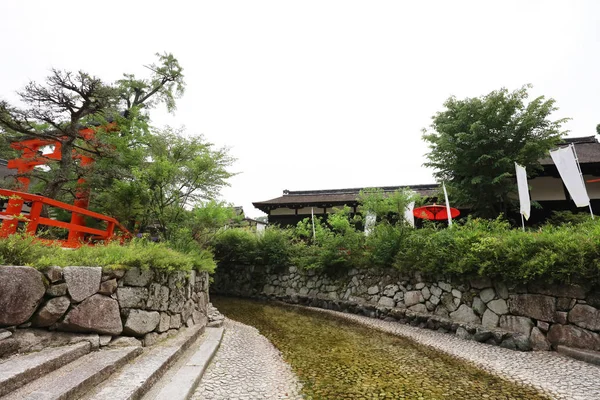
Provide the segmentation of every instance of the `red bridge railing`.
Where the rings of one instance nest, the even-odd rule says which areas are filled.
[[[5,211],[0,211],[0,219],[2,223],[0,230],[0,237],[6,237],[17,232],[20,222],[25,223],[25,232],[34,235],[40,225],[62,228],[68,230],[68,238],[64,240],[52,240],[64,247],[76,248],[88,243],[99,241],[109,241],[121,238],[131,237],[131,233],[114,218],[72,205],[41,196],[12,190],[0,189],[0,196],[9,201]],[[71,222],[65,222],[41,216],[44,205],[65,210],[71,213]],[[106,223],[106,229],[91,228],[83,225],[83,220],[86,216]],[[31,207],[28,215],[23,215],[23,208],[25,202]],[[118,236],[114,233],[117,228],[123,234]]]

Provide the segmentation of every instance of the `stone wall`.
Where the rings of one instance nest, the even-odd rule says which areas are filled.
[[[340,276],[334,277],[315,271],[300,271],[294,267],[276,270],[243,266],[232,268],[218,268],[211,289],[212,293],[251,297],[270,297],[289,302],[355,313],[384,319],[388,318],[413,325],[457,334],[461,337],[519,350],[550,350],[559,345],[600,351],[600,289],[584,284],[550,284],[535,282],[528,285],[508,284],[486,278],[452,280],[441,277],[427,277],[416,274],[407,277],[394,270],[352,270]]]
[[[142,270],[135,268],[124,270],[103,269],[99,267],[53,267],[41,272],[30,267],[14,266],[0,266],[0,329],[0,356],[13,352],[37,350],[47,345],[72,343],[78,337],[104,344],[119,342],[119,336],[135,337],[141,339],[144,345],[150,345],[166,334],[182,327],[207,323],[208,287],[208,274],[204,272],[177,272],[167,273],[152,269]],[[59,332],[70,332],[89,335],[67,335]],[[131,344],[137,342],[130,339],[123,342]]]

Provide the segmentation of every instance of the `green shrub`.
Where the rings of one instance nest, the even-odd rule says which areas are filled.
[[[375,225],[369,236],[355,229],[353,221],[342,211],[325,221],[315,217],[315,234],[313,238],[312,223],[309,218],[301,222],[293,229],[268,228],[262,238],[246,230],[232,229],[219,236],[214,248],[220,267],[235,264],[276,267],[291,264],[303,269],[318,269],[332,274],[352,268],[373,267],[394,267],[404,272],[421,272],[426,274],[462,277],[479,275],[515,282],[526,282],[539,279],[561,282],[581,280],[600,285],[600,220],[590,220],[576,225],[569,223],[557,226],[547,225],[537,229],[524,232],[520,229],[513,229],[506,220],[499,218],[495,220],[469,219],[455,223],[452,228],[441,228],[433,224],[427,224],[421,229],[412,229],[400,224],[392,224],[384,220]]]
[[[312,222],[308,217],[300,222],[294,230],[293,237],[305,244],[296,246],[295,259],[301,267],[312,269],[323,269],[328,272],[333,273],[350,268],[363,266],[365,262],[364,241],[364,234],[356,229],[356,225],[360,222],[358,218],[350,219],[350,210],[347,206],[333,211],[325,222],[322,218],[315,218],[314,238],[312,228]]]
[[[366,256],[368,260],[368,264],[378,267],[389,267],[394,261],[395,257],[402,247],[408,233],[408,228],[402,225],[393,225],[385,221],[376,225],[365,239],[366,247]]]
[[[255,263],[269,267],[284,267],[290,265],[292,254],[292,247],[291,243],[292,235],[291,231],[274,227],[268,227],[262,234],[258,236],[256,251],[256,256]]]
[[[225,230],[214,238],[213,245],[215,257],[221,266],[247,265],[251,265],[255,263],[257,250],[258,240],[256,234],[246,229],[236,228],[231,228]]]
[[[324,269],[321,257],[321,247],[301,241],[293,244],[292,251],[291,263],[301,269],[308,270],[314,269],[317,270]]]
[[[518,229],[512,229],[503,220],[489,221],[475,219],[449,229],[436,230],[430,229],[416,230],[411,233],[396,256],[394,265],[401,270],[450,275],[478,275],[501,278],[508,281],[525,282],[540,278],[548,280],[566,282],[576,279],[600,282],[600,224],[592,221],[576,226],[570,225],[558,227],[546,226],[536,231],[524,232]]]
[[[12,235],[5,239],[0,239],[0,263],[11,265],[26,265],[41,269],[52,265],[61,266],[77,265],[86,266],[98,266],[112,268],[128,268],[133,267],[158,269],[168,271],[182,270],[187,271],[194,269],[212,272],[216,266],[211,253],[205,250],[198,250],[188,253],[178,252],[169,247],[169,243],[156,243],[138,239],[123,245],[114,242],[106,245],[86,246],[71,250],[61,248],[57,246],[50,246],[40,243],[30,236]]]
[[[557,226],[569,224],[576,225],[590,221],[591,217],[588,212],[578,213],[574,213],[570,211],[553,211],[551,217],[548,218],[546,222],[547,225],[552,225]]]

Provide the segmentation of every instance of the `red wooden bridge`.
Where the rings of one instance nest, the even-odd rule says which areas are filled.
[[[39,226],[48,226],[62,228],[68,230],[68,238],[64,240],[49,240],[47,241],[57,243],[64,247],[75,248],[87,243],[92,244],[99,241],[110,241],[119,238],[115,233],[118,228],[124,237],[130,236],[129,231],[125,228],[114,218],[72,205],[41,196],[12,190],[0,189],[0,196],[8,199],[8,205],[5,211],[0,212],[0,219],[3,220],[0,229],[0,237],[6,237],[17,232],[19,224],[24,224],[24,229],[27,234],[35,235]],[[55,207],[71,213],[71,222],[65,222],[41,216],[44,205],[51,207]],[[105,223],[105,229],[90,228],[82,224],[86,216]],[[25,203],[31,207],[28,216],[21,213]]]
[[[64,247],[76,248],[86,243],[91,244],[101,241],[105,242],[131,236],[128,230],[112,217],[93,212],[88,210],[89,200],[89,190],[85,185],[85,178],[79,178],[74,204],[72,205],[38,195],[26,193],[30,183],[29,173],[37,166],[44,165],[53,160],[61,160],[61,142],[57,140],[45,139],[30,139],[13,143],[10,147],[22,153],[21,157],[8,162],[8,168],[17,169],[17,177],[20,191],[14,190],[0,189],[0,196],[7,202],[6,209],[0,208],[0,219],[2,223],[0,227],[0,237],[6,237],[17,232],[19,226],[23,226],[26,233],[35,235],[40,226],[47,226],[60,228],[68,230],[68,236],[66,240],[58,240],[48,241],[57,243]],[[42,216],[43,209],[51,207],[61,209],[71,214],[70,223]],[[78,161],[80,166],[88,166],[94,162],[93,158],[84,155],[73,151],[73,159]],[[79,131],[79,136],[86,140],[93,140],[96,132],[91,128],[86,128]],[[102,229],[87,227],[85,223],[87,217],[98,221],[106,227]],[[41,151],[49,146],[54,147],[50,153],[45,154]],[[24,209],[25,204],[30,207],[28,215]],[[115,129],[115,124],[110,124],[105,128]],[[121,231],[121,237],[115,234],[117,229]]]

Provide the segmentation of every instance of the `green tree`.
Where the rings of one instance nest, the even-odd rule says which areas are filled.
[[[152,72],[149,77],[140,79],[131,74],[124,74],[123,79],[119,80],[116,85],[119,91],[119,98],[123,102],[122,106],[127,112],[134,109],[150,109],[160,104],[164,104],[169,112],[173,112],[176,108],[176,100],[184,94],[185,88],[183,69],[176,58],[172,54],[168,53],[161,54],[157,53],[159,64],[153,63],[145,67]]]
[[[234,207],[230,204],[215,200],[201,201],[190,211],[185,211],[183,217],[177,225],[183,227],[190,232],[190,237],[203,248],[209,247],[217,235],[223,232],[228,226],[240,224],[242,216],[237,214]]]
[[[94,166],[86,171],[86,179],[96,196],[91,198],[98,212],[103,210],[106,197],[112,193],[133,199],[132,194],[127,191],[132,187],[122,182],[134,180],[133,171],[145,163],[147,149],[153,135],[150,123],[150,110],[164,103],[168,112],[175,111],[176,100],[184,94],[185,85],[183,71],[177,59],[171,53],[160,54],[156,53],[159,62],[144,66],[151,72],[147,77],[139,78],[132,74],[126,74],[114,84],[118,100],[118,111],[112,114],[119,132],[108,132],[101,130],[96,133],[97,140],[103,144],[103,152],[94,154],[95,162]],[[135,202],[124,209],[132,211],[137,208]]]
[[[227,179],[234,174],[227,170],[235,160],[229,155],[227,148],[216,148],[201,136],[184,136],[183,131],[167,128],[163,130],[155,130],[142,147],[144,152],[144,161],[132,169],[130,178],[116,180],[109,190],[104,191],[96,203],[101,204],[111,214],[123,221],[136,220],[142,228],[156,224],[167,239],[174,227],[185,222],[190,216],[187,211],[199,206],[204,202],[215,199],[223,187],[227,186]],[[200,226],[202,221],[206,222],[208,211],[217,209],[211,206],[204,215],[198,212],[192,214]],[[226,217],[221,212],[219,221]]]
[[[428,161],[424,165],[433,168],[435,177],[446,184],[455,204],[471,208],[477,215],[488,218],[496,217],[499,213],[511,210],[515,205],[515,201],[509,194],[516,192],[514,161],[525,166],[529,174],[534,174],[541,169],[539,160],[548,155],[548,151],[557,145],[566,131],[561,131],[561,125],[569,119],[550,120],[550,115],[557,110],[554,100],[540,96],[527,103],[529,84],[511,92],[504,88],[476,98],[457,99],[451,96],[444,104],[445,109],[432,117],[433,121],[430,130],[424,130],[423,138],[429,145]]]
[[[167,129],[159,130],[151,127],[150,110],[162,104],[171,112],[175,110],[176,99],[183,95],[185,87],[183,69],[173,54],[157,54],[158,62],[145,67],[151,72],[142,79],[128,73],[115,83],[107,83],[84,72],[75,73],[53,70],[51,75],[42,85],[32,81],[19,95],[25,107],[20,108],[5,101],[0,101],[0,155],[12,155],[8,143],[27,137],[50,139],[61,143],[61,157],[59,161],[49,163],[49,170],[32,172],[30,177],[34,178],[30,191],[40,192],[49,197],[69,202],[76,193],[79,178],[84,177],[91,192],[90,209],[115,217],[132,230],[148,231],[150,227],[171,241],[170,246],[202,259],[209,258],[206,250],[215,235],[234,217],[232,208],[214,200],[231,175],[228,169],[234,161],[225,148],[217,149],[201,136],[190,137],[179,130]],[[94,158],[95,163],[84,168],[73,156],[73,152]],[[78,135],[82,126],[95,128],[95,136],[92,141]],[[98,221],[87,221],[92,227]]]
[[[95,185],[108,182],[121,175],[121,167],[133,161],[128,150],[148,131],[149,109],[163,102],[171,112],[174,108],[176,98],[183,94],[184,86],[182,69],[177,60],[170,54],[157,55],[160,63],[146,66],[151,72],[149,78],[139,79],[130,73],[113,85],[82,71],[76,73],[54,69],[44,83],[30,82],[18,95],[21,102],[20,107],[0,100],[0,139],[5,142],[0,148],[7,149],[7,143],[29,137],[53,140],[61,143],[60,160],[48,164],[50,169],[42,172],[35,170],[29,174],[39,182],[39,187],[34,189],[49,197],[64,200],[75,195],[75,186],[78,179],[99,171],[105,180],[96,180]],[[111,160],[100,166],[83,168],[72,156],[74,151],[99,161],[104,158]],[[92,140],[86,140],[79,135],[82,126],[95,127],[96,137]],[[118,132],[106,131],[107,121],[115,121]],[[138,153],[136,160],[141,160]]]
[[[420,196],[412,190],[405,188],[389,193],[385,193],[381,188],[368,188],[363,190],[359,193],[358,200],[360,204],[360,212],[364,215],[371,213],[375,215],[379,220],[386,219],[393,221],[404,221],[404,212],[411,202],[421,203]]]
[[[23,108],[16,107],[5,101],[0,101],[0,132],[4,140],[10,141],[30,137],[53,140],[61,143],[61,157],[50,170],[43,173],[32,172],[44,185],[42,192],[48,197],[57,198],[62,188],[70,182],[76,182],[81,173],[72,155],[74,150],[84,150],[78,133],[82,126],[91,120],[103,119],[117,104],[117,91],[97,78],[81,71],[77,73],[52,69],[52,73],[46,80],[45,84],[30,82],[22,91],[18,92]],[[85,152],[92,151],[88,147]]]

